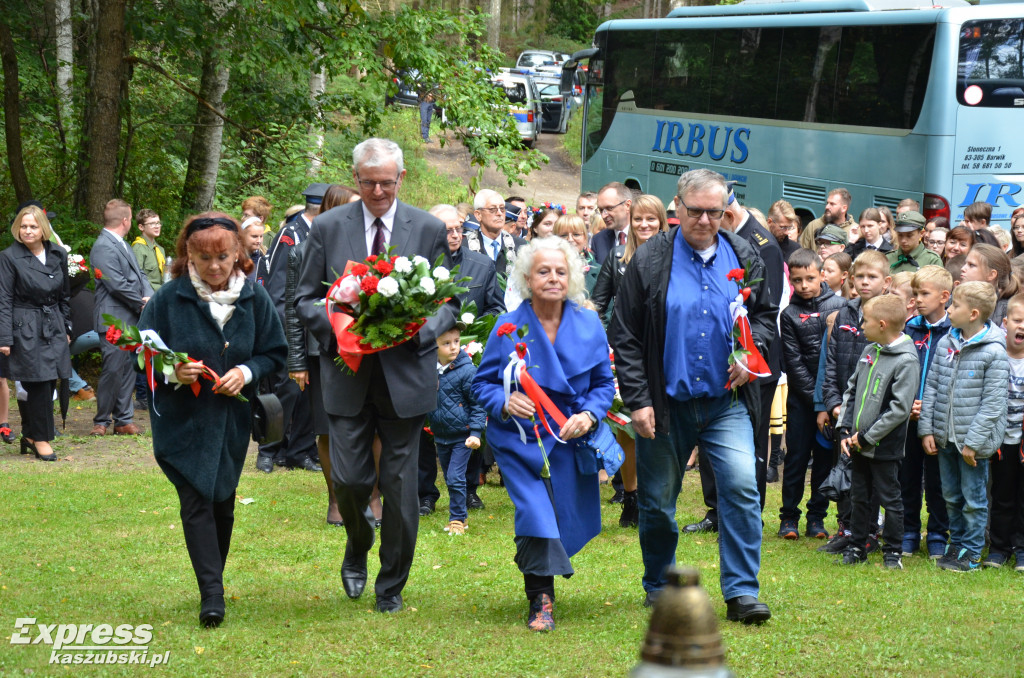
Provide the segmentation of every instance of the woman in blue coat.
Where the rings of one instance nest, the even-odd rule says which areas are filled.
[[[171,384],[157,376],[157,389],[150,401],[154,456],[180,497],[182,529],[201,595],[200,622],[207,627],[217,626],[224,618],[223,571],[231,540],[235,494],[249,442],[251,427],[251,405],[234,397],[240,393],[252,400],[258,380],[284,367],[287,351],[282,325],[266,290],[245,278],[253,264],[244,251],[237,221],[225,214],[213,212],[190,217],[178,239],[171,280],[146,304],[140,319],[140,329],[154,329],[172,350],[186,353],[198,362],[178,364]],[[203,379],[197,396],[188,386],[200,378],[203,364],[222,377],[217,383]]]
[[[569,559],[601,531],[598,474],[579,474],[571,440],[586,435],[605,415],[615,395],[606,336],[597,314],[580,306],[585,291],[580,256],[563,238],[537,238],[520,252],[508,283],[524,300],[517,309],[500,317],[487,343],[473,386],[475,398],[489,413],[487,436],[515,509],[515,561],[523,574],[526,594],[530,602],[527,626],[536,632],[553,630],[554,576],[570,577],[574,572]],[[519,341],[526,343],[529,373],[568,419],[557,431],[561,444],[542,428],[538,428],[550,465],[550,480],[542,478],[543,458],[529,417],[535,415],[534,403],[514,386],[506,402],[502,376]],[[504,333],[509,324],[528,330],[524,339]]]

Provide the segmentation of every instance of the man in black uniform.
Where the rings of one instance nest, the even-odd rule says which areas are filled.
[[[729,230],[746,239],[765,263],[767,285],[772,303],[779,306],[783,292],[783,280],[784,272],[782,252],[775,237],[768,231],[740,204],[730,183],[727,212],[722,222],[722,228]],[[777,322],[774,337],[766,359],[771,370],[771,376],[757,378],[761,393],[761,414],[759,430],[755,431],[756,477],[762,511],[765,503],[767,463],[770,445],[769,431],[771,407],[781,372],[781,344]],[[718,530],[717,501],[717,490],[711,465],[703,450],[699,450],[698,457],[703,497],[708,510],[704,519],[683,528],[685,533],[704,532],[714,532]]]
[[[290,468],[301,468],[311,471],[320,472],[321,468],[318,462],[308,393],[301,390],[297,384],[289,379],[288,370],[284,368],[269,379],[269,390],[280,398],[284,412],[285,432],[281,442],[260,445],[256,463],[257,469],[266,473],[272,472],[274,464]],[[265,286],[284,324],[285,294],[288,257],[293,248],[307,238],[313,218],[318,214],[323,197],[330,184],[313,182],[304,193],[305,211],[281,228],[273,240],[266,256],[261,259],[256,281]]]

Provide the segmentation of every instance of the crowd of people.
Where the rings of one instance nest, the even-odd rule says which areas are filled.
[[[380,534],[380,567],[374,586],[377,612],[400,611],[421,518],[436,511],[438,462],[449,492],[448,534],[471,535],[469,512],[484,506],[476,490],[494,466],[515,508],[514,560],[522,574],[531,631],[554,629],[555,577],[573,575],[571,558],[601,531],[599,484],[611,481],[623,528],[638,527],[645,606],[655,604],[680,539],[675,509],[685,471],[698,470],[707,513],[683,533],[718,532],[721,586],[729,620],[760,624],[772,616],[759,585],[766,484],[782,480],[778,536],[787,541],[809,536],[848,566],[879,550],[885,567],[897,570],[922,548],[942,569],[965,572],[1014,562],[1024,572],[1024,475],[1021,436],[1024,399],[1024,208],[1014,211],[1010,231],[989,224],[991,205],[970,204],[960,225],[924,217],[917,202],[865,207],[854,221],[848,190],[830,191],[822,217],[804,224],[790,203],[780,199],[762,211],[741,203],[732,184],[711,170],[687,171],[667,201],[615,182],[577,197],[574,213],[481,189],[470,203],[417,208],[398,200],[405,173],[401,148],[387,139],[368,139],[353,152],[353,187],[313,183],[274,233],[266,227],[273,206],[258,195],[241,204],[241,219],[215,211],[188,218],[170,259],[159,245],[160,217],[149,209],[138,211],[139,237],[129,247],[132,208],[118,199],[108,203],[90,261],[97,285],[89,331],[104,333],[103,313],[156,332],[173,348],[195,357],[153,388],[132,371],[134,355],[104,341],[93,435],[137,433],[131,396],[162,413],[152,418],[154,455],[179,494],[184,536],[200,590],[200,621],[212,627],[224,620],[223,573],[231,538],[234,498],[249,438],[249,409],[234,395],[277,394],[284,413],[284,437],[259,448],[254,467],[268,474],[280,465],[324,474],[327,523],[346,530],[341,576],[345,594],[357,600],[367,585],[369,551]],[[44,210],[28,204],[11,224],[16,243],[0,254],[0,375],[19,383],[23,452],[54,460],[52,396],[56,383],[76,385],[70,359],[83,328],[73,326],[74,275]],[[355,373],[337,368],[338,341],[323,306],[329,280],[367,256],[443,258],[464,277],[465,291],[445,304],[406,342],[365,356]],[[611,479],[587,454],[612,411],[624,462]],[[490,336],[467,346],[462,335],[477,317],[495,316]],[[515,378],[517,353],[543,398]],[[218,376],[211,389],[178,389],[201,378],[207,368]],[[833,490],[838,529],[829,534],[827,486]],[[546,409],[554,422],[536,425]],[[74,397],[91,397],[84,383]]]

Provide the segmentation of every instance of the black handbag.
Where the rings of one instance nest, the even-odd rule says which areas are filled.
[[[618,470],[624,461],[624,451],[617,441],[613,432],[605,421],[601,420],[594,429],[584,436],[573,440],[577,470],[582,475],[590,475],[597,474],[602,467],[609,476],[613,476]]]
[[[257,444],[271,444],[282,440],[284,431],[284,423],[283,408],[279,399],[276,395],[269,393],[255,395],[252,399],[252,420],[251,424],[252,438]]]

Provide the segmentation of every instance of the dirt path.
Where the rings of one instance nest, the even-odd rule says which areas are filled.
[[[485,168],[481,187],[495,190],[503,196],[517,195],[525,198],[527,204],[536,206],[545,202],[560,203],[573,211],[580,186],[580,170],[570,160],[562,148],[561,141],[562,135],[543,133],[538,140],[537,149],[549,157],[551,161],[525,178],[526,184],[509,186],[504,177],[492,167]],[[471,166],[469,152],[451,136],[444,147],[435,141],[425,146],[427,161],[439,171],[467,183],[476,174],[477,168]]]

